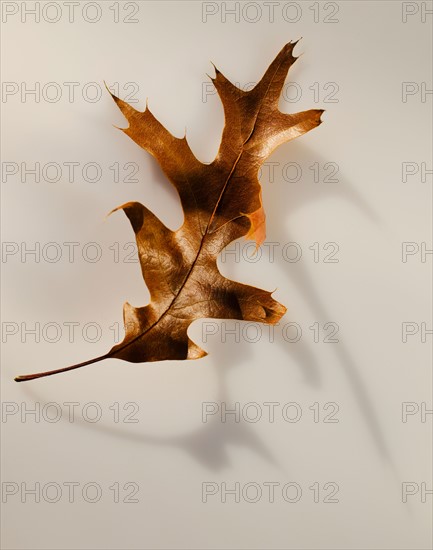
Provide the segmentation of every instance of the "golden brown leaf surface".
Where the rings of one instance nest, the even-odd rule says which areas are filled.
[[[64,371],[107,358],[117,358],[132,362],[143,362],[176,359],[197,359],[207,353],[188,338],[187,329],[193,321],[201,318],[234,319],[275,324],[287,309],[273,299],[270,292],[227,279],[217,269],[217,256],[228,244],[242,236],[256,241],[259,246],[265,238],[265,219],[257,171],[276,147],[301,135],[319,125],[322,110],[311,110],[293,114],[283,114],[278,108],[278,101],[289,69],[296,59],[293,55],[294,43],[289,43],[281,50],[260,81],[251,91],[243,91],[231,83],[216,69],[216,76],[212,80],[223,104],[225,121],[221,142],[216,158],[209,164],[201,163],[194,155],[185,138],[176,138],[155,118],[148,108],[141,113],[117,97],[112,96],[130,125],[123,131],[135,142],[154,156],[179,195],[184,215],[184,222],[178,230],[172,231],[144,206],[137,202],[128,202],[114,210],[123,210],[129,219],[135,234],[143,277],[150,292],[150,304],[137,308],[125,303],[124,309],[125,339],[102,357],[48,373],[18,377],[19,381]]]

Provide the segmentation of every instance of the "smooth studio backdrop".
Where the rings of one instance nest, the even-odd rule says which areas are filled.
[[[431,249],[431,110],[431,2],[115,2],[107,1],[68,7],[66,3],[3,2],[2,45],[2,202],[3,280],[2,432],[3,548],[12,549],[274,548],[279,549],[425,549],[430,547],[431,479],[430,301]],[[62,367],[107,352],[122,335],[122,307],[125,300],[136,306],[147,304],[148,294],[133,255],[133,232],[122,212],[106,217],[107,212],[127,201],[140,200],[173,229],[183,222],[178,198],[153,158],[114,127],[126,125],[103,83],[142,110],[147,103],[156,117],[177,137],[186,131],[190,146],[200,160],[210,162],[216,154],[223,125],[222,107],[210,84],[214,63],[231,81],[247,87],[258,80],[285,42],[302,38],[294,53],[303,54],[292,68],[280,107],[285,112],[325,108],[321,127],[278,149],[261,173],[268,225],[267,242],[258,258],[242,240],[219,261],[221,272],[234,279],[270,290],[289,310],[274,332],[261,325],[203,320],[194,322],[189,335],[210,354],[204,360],[135,365],[111,359],[77,371],[24,384],[13,382],[16,375]],[[39,11],[39,17],[23,12],[25,6]]]

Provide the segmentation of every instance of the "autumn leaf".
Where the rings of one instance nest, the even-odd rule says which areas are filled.
[[[205,318],[242,320],[274,324],[284,315],[286,308],[273,299],[270,292],[227,279],[218,271],[217,258],[220,252],[234,240],[243,237],[256,241],[258,247],[265,240],[265,219],[258,176],[259,167],[279,145],[303,134],[319,125],[322,111],[315,109],[294,114],[283,114],[277,106],[288,71],[297,58],[293,56],[294,42],[284,46],[256,86],[251,91],[242,91],[215,69],[216,75],[212,80],[223,104],[225,121],[221,142],[216,158],[209,164],[202,163],[193,154],[186,139],[173,136],[153,115],[147,106],[144,112],[139,112],[113,94],[113,98],[130,125],[122,131],[141,147],[153,155],[179,194],[185,220],[179,230],[171,231],[149,209],[137,202],[127,202],[113,211],[123,210],[130,222],[136,238],[142,274],[150,293],[150,304],[137,308],[125,303],[123,312],[126,337],[105,355],[78,364],[52,371],[16,377],[15,381],[23,381],[67,371],[110,358],[121,359],[131,362],[195,359],[207,354],[187,336],[188,327],[195,320]]]

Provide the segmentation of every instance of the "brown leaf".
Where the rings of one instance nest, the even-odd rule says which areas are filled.
[[[243,91],[231,83],[216,69],[216,76],[212,79],[224,107],[225,124],[218,153],[212,164],[203,164],[195,157],[185,138],[176,138],[155,118],[148,108],[142,113],[113,95],[114,100],[130,124],[124,131],[132,140],[155,157],[167,177],[178,191],[184,214],[184,222],[177,231],[172,231],[144,206],[137,202],[129,202],[115,209],[125,211],[135,233],[142,272],[151,297],[148,306],[135,308],[126,302],[124,309],[125,338],[105,355],[89,361],[54,371],[16,377],[17,382],[66,371],[108,358],[137,362],[201,358],[207,353],[188,338],[187,329],[193,321],[200,318],[233,319],[276,324],[287,309],[273,299],[270,292],[242,284],[223,277],[217,267],[217,255],[231,242],[243,236],[256,241],[258,247],[265,240],[265,221],[258,170],[276,147],[318,126],[322,110],[311,110],[293,114],[284,114],[278,110],[278,103],[288,70],[296,59],[293,55],[294,43],[289,43],[281,50],[260,81],[251,91]]]

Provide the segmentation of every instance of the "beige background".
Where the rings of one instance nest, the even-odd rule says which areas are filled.
[[[63,2],[59,23],[21,21],[21,12],[10,16],[2,26],[2,80],[20,91],[2,98],[2,161],[22,165],[77,162],[79,174],[69,183],[66,167],[57,183],[21,179],[21,171],[2,182],[2,236],[17,253],[3,257],[3,313],[2,399],[14,414],[2,414],[2,482],[20,490],[2,505],[2,545],[7,549],[277,548],[282,549],[422,549],[431,548],[431,494],[420,495],[422,486],[431,491],[431,415],[420,412],[432,408],[430,364],[431,334],[421,334],[421,326],[431,330],[430,303],[431,255],[413,254],[402,263],[402,241],[431,250],[431,175],[415,174],[402,183],[402,162],[412,162],[431,170],[431,96],[420,92],[431,87],[431,14],[431,3],[362,2],[276,4],[273,23],[265,3],[225,3],[241,15],[223,17],[221,3],[181,2],[138,2],[137,23],[114,23],[115,2],[100,2],[101,20],[92,24],[82,18],[82,1],[71,24]],[[223,123],[222,107],[214,94],[202,100],[212,60],[234,83],[256,82],[285,42],[303,37],[295,52],[303,53],[289,74],[302,92],[299,101],[281,101],[284,112],[325,107],[322,127],[279,149],[270,160],[277,163],[273,183],[265,170],[261,176],[270,242],[277,243],[273,262],[267,247],[258,262],[231,255],[220,265],[223,274],[276,292],[275,297],[289,308],[272,341],[265,328],[259,341],[241,325],[196,321],[189,333],[210,355],[198,362],[133,365],[111,360],[74,372],[18,386],[12,378],[19,374],[56,368],[107,352],[113,344],[113,325],[120,322],[123,301],[142,306],[148,299],[137,264],[124,262],[133,233],[123,215],[105,216],[113,207],[130,200],[141,200],[174,229],[183,220],[177,198],[152,158],[112,126],[125,124],[102,84],[119,82],[121,97],[138,86],[136,107],[144,108],[146,96],[153,113],[178,137],[186,128],[190,145],[200,160],[210,161],[216,153]],[[298,503],[285,502],[279,488],[272,503],[265,492],[256,504],[230,496],[222,503],[221,484],[236,484],[297,483],[303,492]],[[263,417],[257,422],[212,419],[202,422],[202,402],[258,404]],[[27,487],[57,482],[64,489],[58,503],[22,498],[21,482]],[[56,103],[28,95],[22,103],[20,92],[37,84],[57,83],[63,94]],[[310,165],[337,162],[339,183],[314,182]],[[137,483],[139,503],[113,502],[112,484]],[[138,164],[137,183],[112,181],[114,162]],[[62,254],[58,263],[19,254],[37,243],[51,258],[57,249],[43,247],[57,242]],[[80,497],[83,485],[94,481],[102,490],[101,500],[91,504]],[[101,165],[101,181],[89,184],[79,173],[88,162]],[[284,404],[295,401],[303,414],[298,422],[287,422],[280,413]],[[287,262],[280,251],[293,240],[303,249],[298,263]],[[286,182],[282,172],[287,162],[297,162],[303,171],[297,183]],[[103,92],[100,100],[92,103],[81,95],[88,82],[97,82]],[[289,343],[283,331],[288,322],[298,322],[303,334],[298,343]],[[137,423],[113,422],[114,402],[119,403],[121,418],[138,406]],[[84,261],[82,253],[90,242],[97,242],[102,254],[99,262]],[[86,323],[97,323],[101,333],[98,341],[90,344],[81,334]],[[338,323],[338,343],[324,343],[323,324]],[[338,243],[337,263],[322,262],[325,243]],[[326,403],[338,404],[337,424],[322,422]],[[328,481],[339,485],[336,504],[324,502]],[[202,503],[202,483],[216,483],[220,491]],[[402,502],[402,483],[417,483],[420,491]],[[420,330],[402,343],[402,323],[416,323]],[[402,101],[402,82],[415,82],[420,90]],[[402,420],[402,402],[415,403],[421,411]],[[64,482],[80,483],[74,502],[69,502]],[[75,261],[69,263],[64,242],[78,242]],[[103,413],[99,422],[87,422],[94,411],[87,404],[95,402]],[[280,402],[273,423],[267,415],[266,402]],[[40,342],[22,332],[40,322]],[[78,402],[74,422],[67,421],[67,402]],[[78,82],[74,101],[68,102],[66,82]],[[118,3],[121,19],[134,10],[134,3]],[[79,323],[73,343],[68,341],[67,322]],[[223,329],[240,330],[240,342],[228,334],[223,343]],[[321,255],[317,264],[309,247],[320,242]],[[42,407],[39,419],[22,413],[33,407]],[[316,323],[322,327],[317,344],[309,327]],[[61,407],[64,411],[58,423],[46,420]],[[43,326],[63,328],[58,340]],[[313,421],[312,404],[320,406],[320,422]],[[336,103],[325,101],[337,83]],[[319,502],[314,502],[313,483],[320,484]],[[112,261],[117,242],[121,261]],[[216,11],[203,23],[203,10]],[[203,340],[203,329],[217,332]]]

